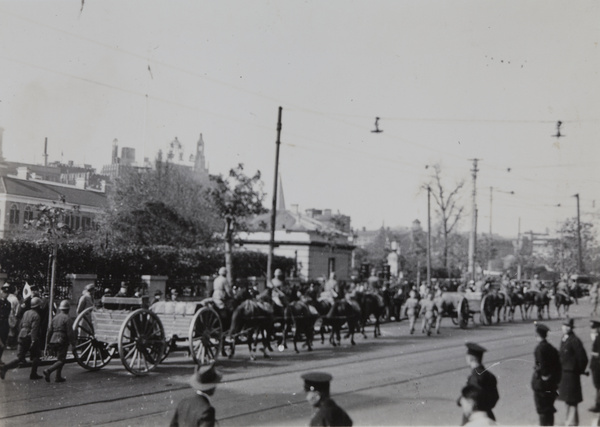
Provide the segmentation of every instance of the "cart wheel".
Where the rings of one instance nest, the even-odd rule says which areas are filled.
[[[95,331],[92,320],[94,307],[89,307],[78,315],[73,325],[76,336],[76,344],[73,350],[73,354],[76,361],[82,368],[92,371],[96,371],[108,364],[114,355],[116,350],[114,346],[110,346],[108,343],[98,340],[95,335]]]
[[[480,305],[480,322],[484,325],[488,326],[492,324],[493,310],[492,304],[492,300],[489,295],[485,295],[482,299]]]
[[[165,354],[165,349],[166,343],[163,325],[157,315],[153,312],[144,308],[133,311],[124,321],[120,329],[118,340],[119,355],[123,364],[128,371],[135,375],[144,375],[148,373],[158,365]]]
[[[222,323],[218,314],[215,310],[209,307],[202,307],[193,317],[190,325],[189,334],[189,340],[190,352],[196,365],[202,365],[210,363],[217,359],[221,348],[223,331],[222,327]]]
[[[463,297],[459,301],[457,313],[457,322],[459,326],[463,329],[467,328],[470,316],[469,306],[467,299]]]

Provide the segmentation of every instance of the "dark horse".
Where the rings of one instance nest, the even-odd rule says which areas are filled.
[[[306,303],[300,300],[289,302],[289,304],[284,308],[284,325],[282,343],[283,348],[287,348],[287,339],[288,333],[292,333],[294,348],[295,352],[299,353],[297,346],[297,342],[301,340],[304,336],[308,351],[312,351],[312,345],[314,334],[314,326],[319,314],[314,314]]]
[[[365,327],[372,315],[375,321],[374,326],[374,337],[376,338],[381,335],[380,326],[380,318],[386,315],[385,306],[382,306],[380,298],[376,295],[370,292],[364,293],[356,291],[355,298],[360,307],[360,331],[364,338],[368,338],[365,332]]]
[[[525,311],[530,318],[530,312],[535,305],[537,308],[537,318],[541,320],[543,317],[544,310],[546,311],[548,319],[550,319],[550,314],[549,307],[550,299],[546,290],[539,292],[533,291],[529,291],[525,293]]]
[[[229,345],[224,349],[229,350],[228,357],[231,358],[235,353],[235,346],[236,342],[242,342],[246,340],[252,360],[254,360],[257,347],[258,336],[262,336],[263,352],[265,358],[269,357],[266,350],[273,351],[270,341],[273,331],[274,319],[273,306],[267,303],[250,299],[242,302],[233,312],[228,337],[228,343],[223,345]]]
[[[337,301],[332,305],[328,300],[311,300],[310,304],[314,306],[321,317],[322,323],[320,330],[322,344],[324,341],[324,331],[325,326],[331,326],[331,332],[329,342],[334,346],[341,345],[341,330],[344,324],[348,324],[348,332],[347,337],[349,337],[352,345],[356,344],[354,340],[354,334],[357,327],[360,316],[348,301],[342,300]]]
[[[570,317],[569,316],[569,311],[570,305],[574,302],[573,298],[568,295],[564,292],[558,291],[554,297],[555,304],[558,318],[562,317],[561,316],[561,308],[562,306],[563,313],[566,318]]]

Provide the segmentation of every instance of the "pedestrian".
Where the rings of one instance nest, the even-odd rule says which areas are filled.
[[[495,415],[492,410],[495,406],[499,399],[499,395],[497,387],[497,380],[490,370],[486,369],[482,362],[483,357],[483,353],[487,351],[485,348],[475,343],[468,342],[465,344],[467,348],[466,361],[471,370],[471,372],[467,380],[467,385],[478,386],[481,390],[481,399],[478,405],[478,409],[486,412],[489,418],[496,421]],[[462,426],[469,420],[463,416]]]
[[[76,313],[78,315],[88,308],[94,307],[93,292],[95,288],[95,283],[91,283],[86,285],[78,302]]]
[[[4,379],[7,371],[26,364],[26,355],[29,350],[29,356],[32,363],[30,375],[30,379],[34,380],[43,378],[36,372],[40,363],[41,350],[40,331],[41,320],[40,313],[42,302],[41,298],[37,297],[32,297],[30,304],[30,309],[25,312],[22,318],[20,330],[18,338],[18,343],[17,358],[6,364],[0,367],[0,379]]]
[[[220,310],[224,310],[226,306],[225,302],[232,297],[232,290],[226,276],[227,275],[225,267],[221,267],[218,272],[218,275],[215,279],[213,283],[213,289],[212,298],[216,306]]]
[[[215,369],[214,361],[210,364],[197,368],[189,380],[190,386],[196,391],[195,395],[186,398],[179,402],[170,424],[171,427],[186,426],[191,426],[214,427],[216,420],[215,408],[211,405],[210,398],[214,393],[217,385],[222,379],[222,374]]]
[[[322,372],[311,372],[302,375],[301,377],[304,381],[304,389],[306,393],[306,399],[316,410],[308,426],[353,426],[352,420],[347,413],[330,398],[330,384],[332,377],[330,374]]]
[[[6,344],[7,349],[16,349],[18,330],[18,313],[20,302],[18,298],[14,292],[14,286],[7,283],[4,284],[9,287],[7,289],[8,294],[7,299],[11,304],[11,314],[9,317],[9,333]]]
[[[416,320],[419,310],[419,301],[416,297],[416,292],[412,289],[409,294],[409,298],[406,300],[404,314],[409,320],[409,326],[410,334],[413,334]]]
[[[463,417],[466,421],[464,425],[467,426],[491,426],[496,425],[496,422],[490,418],[487,412],[481,409],[481,405],[483,401],[483,391],[480,387],[473,385],[466,385],[461,391],[461,395],[457,403],[463,409]]]
[[[49,332],[49,340],[48,349],[51,355],[55,356],[58,360],[47,369],[42,372],[46,382],[50,382],[51,373],[56,371],[55,382],[60,383],[67,381],[62,375],[62,370],[66,362],[67,352],[70,343],[73,348],[76,344],[73,328],[73,321],[68,315],[70,308],[69,300],[62,300],[59,306],[59,312],[52,320]]]
[[[594,405],[588,410],[595,413],[600,413],[600,319],[590,319],[591,325],[591,335],[592,345],[590,363],[589,365],[594,386],[596,390],[595,401]]]
[[[426,333],[429,337],[431,334],[431,330],[432,326],[435,321],[438,314],[438,309],[435,303],[434,299],[434,295],[431,291],[427,296],[422,304],[421,303],[420,315],[423,315],[422,326],[422,333]]]
[[[535,407],[539,417],[539,426],[550,426],[554,425],[554,414],[556,411],[554,405],[557,395],[557,391],[561,378],[561,367],[559,351],[546,340],[549,329],[546,325],[535,322],[535,331],[538,344],[534,351],[534,356],[535,362],[531,385],[533,391]]]
[[[585,373],[588,363],[588,358],[582,342],[573,332],[574,326],[574,319],[571,318],[565,321],[562,326],[563,334],[560,347],[560,359],[562,370],[562,374],[558,392],[558,399],[565,402],[567,408],[566,421],[566,426],[575,426],[579,424],[578,405],[583,400],[580,376]]]
[[[5,284],[0,289],[0,361],[1,363],[3,351],[8,344],[8,338],[10,331],[10,325],[9,320],[12,312],[12,308],[11,304],[8,300],[8,296],[11,285]]]

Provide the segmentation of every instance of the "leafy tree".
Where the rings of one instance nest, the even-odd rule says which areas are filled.
[[[109,205],[101,219],[101,227],[107,242],[122,246],[143,246],[162,245],[184,247],[211,246],[214,242],[214,236],[218,228],[218,220],[216,212],[205,195],[208,183],[204,182],[190,170],[168,162],[156,161],[156,169],[127,169],[116,181],[108,197]]]
[[[263,205],[264,193],[262,188],[261,174],[259,170],[251,177],[245,175],[243,164],[239,163],[237,167],[230,170],[228,176],[211,176],[212,187],[207,191],[211,201],[224,224],[223,238],[225,249],[225,263],[229,282],[233,284],[232,263],[232,249],[235,235],[246,228],[246,222],[250,217],[267,212]]]
[[[593,223],[581,222],[582,257],[583,271],[579,272],[578,259],[579,255],[577,222],[577,218],[568,218],[560,227],[558,231],[560,237],[553,242],[553,255],[548,261],[553,268],[566,274],[583,273],[593,271],[598,268],[599,250],[600,250],[593,227]]]
[[[461,191],[464,185],[464,180],[457,182],[451,187],[445,187],[442,177],[441,165],[437,164],[433,166],[434,172],[431,180],[427,187],[431,187],[431,194],[437,206],[435,212],[438,217],[439,223],[439,227],[442,243],[441,263],[446,269],[449,275],[451,268],[450,262],[451,258],[449,251],[451,247],[451,235],[461,218],[464,209],[459,200]]]

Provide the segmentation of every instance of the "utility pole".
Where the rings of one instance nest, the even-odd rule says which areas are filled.
[[[280,137],[282,126],[282,108],[280,105],[278,113],[277,131],[276,150],[275,162],[274,181],[272,200],[271,219],[271,225],[269,247],[268,258],[267,262],[266,283],[270,283],[274,247],[275,245],[275,230],[276,224],[277,202],[277,189],[278,173],[279,159],[280,141]]]
[[[431,188],[428,184],[427,189],[428,198],[427,196],[428,229],[427,252],[427,285],[429,289],[431,286],[431,216],[430,209],[431,205],[430,201],[431,197]]]
[[[477,215],[476,192],[476,180],[478,169],[477,164],[480,159],[475,158],[473,159],[468,159],[473,161],[473,168],[471,169],[473,182],[472,197],[472,222],[470,235],[469,239],[468,264],[468,272],[470,276],[471,280],[475,280],[475,263],[476,241]]]
[[[46,136],[45,138],[44,155],[44,166],[47,166],[48,160],[47,146],[48,142],[48,138]]]
[[[578,193],[573,196],[577,198],[577,229],[578,251],[578,274],[582,275],[583,271],[582,248],[581,234],[580,213],[580,199]]]
[[[517,246],[517,263],[518,261],[517,270],[517,280],[520,281],[522,272],[521,259],[521,217],[519,217],[518,220],[518,225]]]

